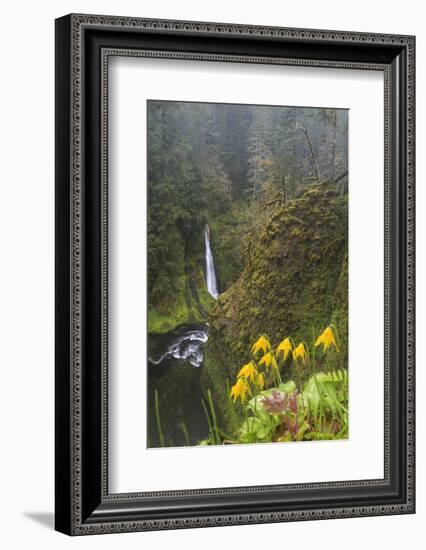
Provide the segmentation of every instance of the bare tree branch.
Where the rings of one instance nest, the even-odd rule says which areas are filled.
[[[316,179],[319,180],[319,176],[317,160],[308,131],[304,126],[300,125],[299,127],[300,129],[304,134],[307,140],[312,158],[314,163],[314,167],[315,175]]]
[[[340,181],[345,177],[348,175],[348,171],[346,170],[345,172],[341,173],[338,177],[334,179],[334,183],[338,183]]]

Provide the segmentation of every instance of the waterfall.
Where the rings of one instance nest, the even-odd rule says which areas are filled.
[[[217,283],[216,275],[213,256],[211,251],[210,240],[210,233],[209,226],[205,226],[205,250],[206,272],[206,281],[208,290],[211,295],[216,299],[218,298],[219,294]]]

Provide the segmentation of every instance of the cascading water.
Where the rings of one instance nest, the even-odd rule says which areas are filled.
[[[161,353],[153,357],[149,357],[149,362],[153,365],[159,365],[165,362],[175,361],[177,363],[184,361],[188,361],[193,367],[201,367],[203,359],[203,347],[208,338],[208,323],[195,327],[182,327],[177,333],[170,335],[171,337],[165,344]],[[219,295],[217,282],[213,256],[210,244],[210,231],[207,225],[204,232],[205,240],[206,282],[209,293],[216,299]]]
[[[160,335],[150,335],[150,354],[148,358],[148,383],[151,393],[151,404],[156,390],[160,396],[167,396],[168,388],[174,383],[178,389],[172,400],[164,399],[161,404],[161,420],[163,427],[174,442],[182,441],[182,429],[177,419],[179,415],[184,421],[191,438],[191,445],[196,443],[205,437],[208,430],[201,403],[203,398],[200,379],[201,373],[199,368],[202,367],[204,356],[203,349],[208,339],[208,323],[176,327],[174,331]],[[210,231],[207,225],[204,230],[205,245],[206,283],[208,291],[216,300],[219,295],[218,286],[210,241]],[[151,406],[149,416],[150,447],[158,447],[162,444],[157,435],[157,414]],[[188,369],[189,364],[194,368]]]
[[[149,357],[149,361],[154,365],[158,365],[166,360],[174,360],[172,359],[183,361],[187,360],[193,367],[200,367],[203,360],[203,345],[207,342],[208,336],[208,325],[206,324],[196,329],[186,329],[177,336],[172,338],[167,345],[166,351],[157,357]]]
[[[205,250],[206,272],[206,278],[207,288],[210,294],[216,299],[218,298],[219,294],[214,263],[213,257],[210,244],[210,231],[208,226],[206,225],[204,235],[205,233]]]
[[[201,379],[203,360],[203,350],[208,338],[208,326],[206,322],[202,324],[181,326],[170,332],[162,334],[150,335],[147,370],[148,382],[148,447],[162,447],[158,429],[158,418],[160,417],[162,431],[168,443],[173,442],[173,446],[188,445],[194,445],[207,436],[208,427],[202,403],[203,397]],[[156,393],[158,394],[159,404],[155,407]],[[183,424],[187,432],[186,437],[183,432]]]

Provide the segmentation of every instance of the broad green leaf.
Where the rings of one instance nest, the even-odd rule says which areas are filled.
[[[279,390],[289,395],[291,395],[296,389],[296,385],[294,381],[292,380],[289,381],[285,383],[281,383],[279,386]]]

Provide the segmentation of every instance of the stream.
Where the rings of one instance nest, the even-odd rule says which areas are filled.
[[[159,365],[165,361],[174,359],[188,361],[194,367],[200,367],[203,360],[203,344],[207,342],[208,338],[208,325],[206,324],[198,328],[184,327],[178,336],[172,335],[171,340],[165,340],[166,351],[157,356],[153,356],[149,358],[149,362],[154,365]]]
[[[208,323],[181,326],[168,333],[156,335],[149,335],[148,374],[148,401],[149,405],[148,418],[148,447],[159,447],[160,443],[154,404],[156,389],[160,397],[160,420],[163,433],[167,446],[182,446],[187,444],[187,437],[190,445],[195,445],[199,441],[207,436],[208,426],[202,406],[202,396],[200,379],[203,360],[203,348],[208,339]],[[206,283],[208,291],[216,300],[219,295],[219,291],[213,256],[210,244],[210,230],[207,225],[204,231],[205,253]]]

